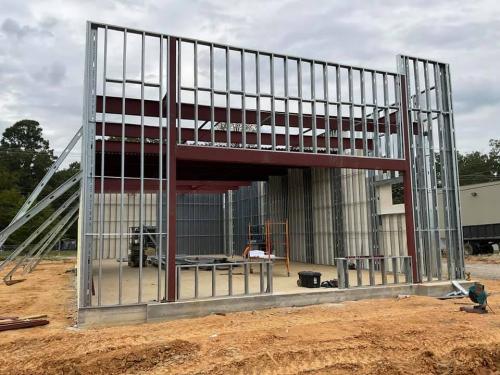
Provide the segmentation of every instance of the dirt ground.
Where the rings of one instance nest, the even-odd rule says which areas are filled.
[[[465,261],[469,264],[485,263],[488,264],[500,264],[500,254],[494,254],[474,255],[466,256]]]
[[[471,304],[465,299],[441,301],[433,298],[412,296],[404,299],[387,299],[324,305],[302,308],[284,308],[253,312],[246,312],[161,323],[82,330],[72,328],[74,312],[73,290],[74,274],[67,271],[73,267],[71,262],[52,261],[43,263],[26,281],[10,286],[0,285],[0,315],[19,315],[47,314],[51,322],[46,326],[14,331],[0,332],[0,374],[162,374],[171,373],[194,374],[342,374],[350,373],[397,374],[500,374],[500,293],[489,297],[490,305],[498,314],[477,315],[458,312],[459,306]],[[500,292],[499,280],[483,280],[489,292]]]

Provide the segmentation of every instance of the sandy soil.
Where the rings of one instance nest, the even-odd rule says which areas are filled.
[[[466,259],[466,263],[473,264],[479,263],[494,264],[499,264],[500,266],[500,254],[486,254],[482,255],[474,255],[466,256],[465,261]]]
[[[458,312],[459,307],[468,303],[465,299],[441,301],[433,298],[417,297],[343,303],[302,308],[288,308],[210,316],[202,318],[161,323],[90,330],[71,329],[73,310],[72,291],[74,274],[65,272],[71,268],[71,264],[60,262],[45,262],[24,282],[9,287],[0,285],[0,315],[26,315],[46,313],[52,322],[47,326],[0,333],[0,374],[159,374],[172,373],[195,374],[235,374],[292,373],[339,374],[349,373],[420,374],[498,374],[500,369],[500,293],[490,297],[490,305],[498,314],[477,315]],[[483,280],[489,291],[500,291],[500,281]]]

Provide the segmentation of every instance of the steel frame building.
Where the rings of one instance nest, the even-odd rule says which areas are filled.
[[[356,194],[366,194],[368,207],[376,205],[374,186],[382,181],[402,181],[404,188],[405,247],[410,258],[413,282],[462,278],[464,271],[463,246],[459,207],[457,165],[449,64],[410,56],[397,56],[397,73],[220,44],[92,22],[87,23],[82,140],[82,172],[79,214],[78,302],[80,308],[103,305],[98,290],[96,302],[92,298],[94,276],[98,279],[97,289],[101,288],[101,258],[105,242],[112,238],[119,243],[118,304],[122,304],[122,249],[129,235],[122,219],[112,232],[104,229],[105,194],[116,194],[117,217],[123,217],[126,194],[138,194],[140,238],[144,236],[145,194],[155,194],[159,260],[165,257],[165,272],[157,268],[156,302],[175,302],[178,298],[179,271],[176,267],[176,205],[178,193],[223,193],[225,206],[234,196],[227,192],[256,181],[269,181],[269,193],[279,198],[281,188],[274,183],[291,170],[330,169],[333,176],[340,176],[343,170],[362,170],[368,184]],[[370,234],[370,265],[377,256],[377,216],[369,209],[367,223]],[[357,210],[350,224],[342,221],[342,214],[332,221],[337,228],[360,225]],[[138,303],[143,303],[143,264],[138,269]],[[440,222],[437,212],[439,186],[443,192],[444,222]],[[343,262],[344,235],[335,242],[338,260]],[[347,189],[339,180],[329,176],[333,193]],[[443,247],[447,253],[447,271],[441,269]],[[440,232],[447,243],[440,245]]]

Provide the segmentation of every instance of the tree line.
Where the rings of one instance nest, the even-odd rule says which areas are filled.
[[[56,159],[54,151],[50,146],[49,141],[43,137],[41,125],[37,121],[29,120],[22,120],[5,129],[0,140],[0,230],[9,225],[11,221],[34,189],[44,176]],[[6,242],[5,246],[19,244],[46,220],[54,211],[65,200],[74,192],[77,187],[73,187],[70,191],[61,196],[48,207],[11,235]],[[74,162],[56,172],[37,199],[40,200],[80,170],[80,163]],[[76,238],[76,224],[68,231],[67,236],[71,238]]]

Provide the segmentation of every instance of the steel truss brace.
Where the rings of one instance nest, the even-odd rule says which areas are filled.
[[[78,210],[78,203],[52,228],[32,250],[21,259],[17,262],[13,269],[6,274],[3,279],[6,284],[9,284],[9,282],[16,271],[24,262],[30,256],[35,253],[35,251],[46,248],[46,247],[61,230],[61,229],[74,215]],[[38,255],[38,251],[35,255],[35,257]]]
[[[26,212],[22,216],[0,232],[0,243],[2,243],[14,232],[44,209],[51,203],[67,191],[73,186],[78,183],[79,183],[82,177],[82,172],[80,171],[61,185],[51,193],[40,201],[32,208]]]
[[[82,135],[83,129],[81,126],[77,132],[58,158],[51,166],[45,175],[27,199],[23,205],[12,220],[9,226],[11,225],[23,216],[27,212],[46,185],[50,179],[54,174],[80,139]],[[4,238],[0,235],[0,248],[3,244],[8,236]]]
[[[78,219],[78,215],[75,215],[58,233],[57,235],[49,245],[44,248],[40,249],[39,251],[28,264],[26,264],[23,270],[23,276],[27,273],[31,273],[37,266],[43,258],[55,245],[63,236],[76,221]]]
[[[65,202],[39,227],[20,245],[0,264],[0,272],[8,263],[8,262],[12,261],[20,254],[54,221],[61,216],[61,214],[80,196],[80,191],[78,190]],[[32,249],[28,255],[27,253],[27,257],[29,257],[33,254],[34,250]]]

